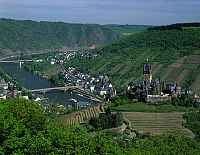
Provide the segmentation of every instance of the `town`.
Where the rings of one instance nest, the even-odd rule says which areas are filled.
[[[84,89],[84,90],[89,91],[94,94],[100,96],[101,96],[106,100],[108,100],[115,96],[116,96],[116,91],[111,82],[108,76],[104,75],[100,75],[96,77],[92,77],[91,75],[82,73],[75,69],[76,68],[70,67],[64,71],[63,74],[65,81],[65,83],[70,83],[74,85],[77,85]]]
[[[73,59],[77,57],[79,58],[86,59],[95,59],[98,55],[95,49],[96,49],[95,45],[92,45],[91,47],[84,49],[85,48],[79,49],[73,49],[75,50],[71,49],[65,48],[57,50],[55,50],[55,54],[51,56],[48,57],[47,60],[49,62],[53,65],[54,64],[61,64],[61,65],[67,62],[68,61]],[[38,61],[40,61],[39,59]]]
[[[18,94],[18,92],[16,88],[16,85],[12,82],[7,82],[3,79],[4,78],[0,76],[0,99],[6,100],[7,99],[12,98],[16,98]]]

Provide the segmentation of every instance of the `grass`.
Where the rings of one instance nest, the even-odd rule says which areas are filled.
[[[144,103],[128,103],[130,104],[126,104],[115,107],[111,106],[111,110],[113,111],[130,112],[141,112],[158,113],[175,112],[185,112],[190,111],[195,109],[191,107],[189,107],[175,106],[170,104],[156,105],[148,105]]]
[[[183,117],[184,117],[185,121],[184,126],[188,128],[195,133],[195,138],[199,140],[200,140],[200,110],[199,112],[195,112],[185,113]]]
[[[41,63],[31,63],[25,64],[25,68],[32,72],[36,72],[36,71],[40,73],[42,75],[49,78],[49,79],[54,76],[57,75],[58,75],[58,73],[62,71],[62,67],[61,69],[60,65],[54,64],[56,65],[52,65],[48,63],[50,62],[45,62]]]
[[[8,106],[4,104],[4,100],[0,100],[0,111],[1,111],[7,107]]]
[[[48,76],[46,77],[50,78],[54,76],[59,74],[58,73],[62,71],[61,67],[58,65],[54,65],[52,66],[47,66],[42,72],[42,74]]]

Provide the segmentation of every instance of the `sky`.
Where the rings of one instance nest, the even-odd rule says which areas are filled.
[[[175,23],[186,22],[200,22],[200,0],[0,0],[0,18],[23,19],[29,20],[46,21],[61,21],[71,23],[85,23],[108,24],[123,24],[146,25],[163,25]]]

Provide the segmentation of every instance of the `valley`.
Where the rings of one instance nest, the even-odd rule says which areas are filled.
[[[0,127],[4,139],[2,150],[8,153],[18,151],[10,148],[12,143],[6,139],[16,139],[21,144],[15,144],[23,152],[27,153],[25,148],[33,154],[38,154],[38,150],[33,149],[41,142],[42,146],[39,150],[43,154],[49,153],[72,154],[73,149],[81,154],[98,154],[97,150],[112,154],[152,154],[156,152],[161,155],[166,151],[166,147],[172,150],[171,154],[188,153],[199,154],[199,113],[200,101],[198,96],[200,91],[199,81],[200,71],[200,29],[196,27],[169,26],[165,27],[137,26],[104,25],[70,25],[63,23],[41,23],[30,21],[8,21],[9,24],[21,24],[29,29],[31,24],[38,26],[37,30],[44,26],[50,30],[45,32],[51,39],[44,40],[40,33],[30,35],[31,41],[29,46],[25,40],[23,48],[20,40],[12,40],[17,44],[5,45],[0,38],[2,56],[0,60],[1,73],[0,86],[1,90],[0,109],[1,124],[7,122],[9,123]],[[63,32],[68,25],[72,31],[69,46],[64,48],[66,40],[53,31],[62,27]],[[96,28],[110,33],[98,32],[102,34],[100,38],[96,32]],[[87,26],[93,29],[85,34]],[[73,27],[80,36],[74,36]],[[5,53],[8,47],[11,53]],[[37,29],[27,30],[32,33]],[[168,88],[165,83],[172,83]],[[92,39],[86,35],[97,37]],[[43,50],[48,46],[51,50]],[[49,150],[42,150],[47,146]],[[176,148],[181,145],[182,149]],[[27,53],[28,48],[32,49]]]
[[[200,8],[200,0],[139,0],[99,0],[7,0],[0,0],[0,155],[200,155]]]

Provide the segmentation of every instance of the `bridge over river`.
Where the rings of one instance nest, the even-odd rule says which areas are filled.
[[[19,63],[21,69],[23,63],[28,62],[33,62],[33,60],[0,60],[0,63],[17,63],[18,64]]]
[[[33,62],[33,60],[0,60],[0,63],[16,63],[29,62]]]
[[[56,90],[61,90],[65,91],[70,90],[77,89],[80,87],[76,86],[67,86],[63,87],[57,87],[49,88],[35,89],[28,91],[33,93],[37,92],[40,92],[45,93],[49,91]]]
[[[63,86],[65,87],[60,87],[46,88],[38,89],[28,90],[29,92],[34,93],[42,93],[44,94],[50,91],[57,90],[65,91],[65,92],[70,90],[71,91],[75,91],[73,92],[79,93],[86,97],[98,102],[103,102],[103,99],[100,97],[93,94],[88,91],[82,89],[78,86]]]
[[[67,95],[68,94],[67,91],[70,91],[80,95],[79,97],[83,96],[83,98],[87,98],[94,101],[102,103],[103,101],[104,100],[100,97],[93,94],[92,93],[77,86],[66,85],[63,87],[51,87],[51,84],[46,80],[33,75],[33,74],[26,71],[22,68],[21,67],[22,64],[26,62],[33,62],[34,60],[25,59],[13,60],[9,60],[5,58],[0,58],[0,62],[4,67],[5,70],[21,82],[25,88],[29,88],[28,91],[32,93],[41,93],[45,94],[46,92],[48,97],[50,97],[53,102],[62,102],[62,101],[67,99],[63,94],[65,91]],[[56,97],[51,95],[51,93],[47,93],[47,92],[54,91],[52,90],[57,90],[64,91],[64,92],[59,94],[62,94],[60,96],[57,92]],[[16,63],[19,63],[20,67],[20,71],[17,67]],[[35,89],[34,88],[36,84],[39,89]],[[81,99],[82,101],[86,99]],[[14,58],[12,57],[7,57],[10,58]],[[26,77],[28,78],[24,78],[24,76]],[[32,81],[31,83],[29,82]],[[32,87],[33,89],[30,88]]]

